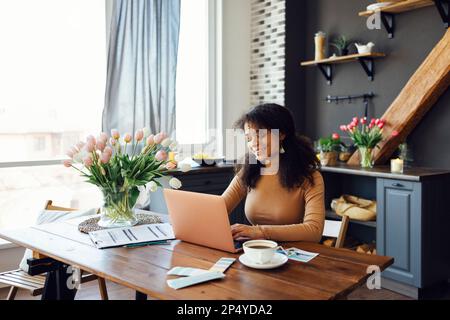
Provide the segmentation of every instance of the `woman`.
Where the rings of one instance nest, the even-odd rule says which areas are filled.
[[[319,242],[323,231],[325,215],[324,198],[324,185],[322,177],[318,170],[320,164],[310,143],[296,135],[296,129],[292,115],[287,108],[274,104],[265,104],[254,108],[237,121],[236,126],[244,130],[247,139],[248,151],[246,155],[245,163],[236,167],[237,174],[223,195],[229,214],[246,196],[245,213],[252,226],[237,224],[232,226],[233,238],[268,239],[282,242],[287,241],[298,241]],[[261,174],[265,170],[270,172],[271,167],[274,174]],[[272,146],[278,144],[279,148],[272,150]],[[279,135],[272,134],[278,130]]]

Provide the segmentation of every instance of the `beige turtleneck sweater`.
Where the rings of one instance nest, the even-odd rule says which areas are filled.
[[[324,225],[325,216],[324,193],[324,183],[321,175],[317,170],[313,174],[314,184],[312,185],[307,179],[300,188],[289,191],[280,184],[279,175],[262,175],[255,188],[248,192],[241,179],[237,175],[233,180],[229,186],[222,195],[225,201],[228,212],[231,213],[244,197],[246,197],[245,212],[247,219],[254,225],[259,225],[266,239],[283,242],[284,241],[298,241],[319,242],[322,236]]]

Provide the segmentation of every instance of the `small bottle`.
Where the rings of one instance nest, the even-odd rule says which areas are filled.
[[[324,32],[320,31],[315,34],[315,39],[314,37],[315,43],[315,60],[322,60],[326,58],[325,55],[326,57],[325,47],[326,35]]]

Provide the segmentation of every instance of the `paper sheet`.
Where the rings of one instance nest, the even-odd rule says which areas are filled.
[[[168,280],[167,281],[168,286],[174,289],[179,289],[183,288],[197,284],[217,279],[221,279],[225,277],[224,273],[218,272],[212,272],[210,271],[206,273],[193,276],[185,277],[176,279]]]
[[[225,277],[224,272],[237,260],[234,258],[221,258],[209,270],[195,268],[183,267],[175,267],[170,270],[166,275],[175,275],[183,277],[182,278],[167,280],[167,284],[174,289],[179,289],[213,280],[220,279]]]
[[[310,261],[320,254],[306,251],[296,248],[290,248],[285,250],[289,259],[297,261],[306,263]],[[279,253],[286,254],[283,250],[278,250]]]
[[[173,240],[175,237],[171,225],[167,223],[162,224],[151,224],[126,228],[107,229],[88,233],[95,246],[101,249],[114,247],[118,247],[133,244],[156,241]]]

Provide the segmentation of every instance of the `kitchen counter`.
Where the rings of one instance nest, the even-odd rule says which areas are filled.
[[[333,166],[324,166],[319,170],[324,173],[335,173],[371,177],[393,179],[399,180],[420,182],[436,176],[450,174],[450,170],[442,170],[438,169],[414,167],[406,168],[403,174],[393,173],[390,172],[390,166],[377,166],[371,169],[364,169],[358,166],[350,166],[344,163]],[[214,173],[233,173],[234,169],[234,165],[230,163],[222,163],[214,166],[206,167],[196,167],[187,172],[183,172],[178,169],[169,171],[172,176],[184,176]]]

